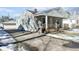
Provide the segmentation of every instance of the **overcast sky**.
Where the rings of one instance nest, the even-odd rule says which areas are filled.
[[[11,18],[12,16],[13,18],[19,16],[20,15],[25,11],[27,10],[25,9],[30,9],[34,10],[32,9],[37,8],[39,12],[40,11],[44,11],[43,10],[54,8],[53,7],[2,7],[4,8],[0,8],[0,16],[3,16],[1,15],[6,16],[9,14]],[[78,11],[79,9],[78,7],[74,8],[75,7],[71,8],[66,8],[71,11],[73,9],[74,11],[74,9]]]
[[[1,15],[6,16],[9,14],[11,17],[16,17],[23,13],[26,9],[34,9],[35,7],[2,7],[4,8],[0,8],[0,16],[3,16]],[[47,8],[42,8],[44,7],[40,8],[42,7],[36,7],[38,10],[39,11],[40,10],[41,11],[47,9],[51,9],[49,7]]]

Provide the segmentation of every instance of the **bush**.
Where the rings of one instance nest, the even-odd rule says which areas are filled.
[[[64,29],[67,30],[69,29],[69,24],[64,24]]]

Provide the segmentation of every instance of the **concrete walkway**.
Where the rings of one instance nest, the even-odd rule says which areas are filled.
[[[34,38],[32,39],[37,38],[43,35],[43,34],[36,33],[32,33],[30,34],[17,37],[14,38],[18,41],[19,41],[31,39]]]
[[[79,36],[77,35],[70,35],[59,33],[56,34],[50,33],[46,35],[49,36],[50,36],[54,38],[66,40],[71,41],[78,43],[79,43]]]

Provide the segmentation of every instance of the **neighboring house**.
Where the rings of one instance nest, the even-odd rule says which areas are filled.
[[[46,30],[44,31],[50,31],[51,29],[55,29],[55,25],[56,27],[55,23],[58,22],[60,26],[58,27],[62,28],[63,26],[62,27],[63,21],[62,23],[63,19],[65,19],[69,17],[69,14],[62,8],[52,8],[52,9],[40,12],[34,13],[33,11],[27,10],[27,12],[26,12],[18,19],[16,24],[18,29],[23,29],[27,31],[34,31],[38,30],[38,21],[40,20],[44,26],[42,27]]]
[[[78,15],[74,12],[73,12],[68,19],[64,19],[63,24],[63,28],[65,24],[68,24],[68,27],[71,29],[76,27],[79,23],[79,15]]]
[[[72,29],[72,28],[75,28],[76,25],[76,20],[75,19],[63,19],[63,28],[65,29],[65,28],[67,28],[67,29]],[[66,25],[67,25],[67,26]],[[65,27],[66,26],[66,27]]]
[[[9,17],[10,16],[1,16],[0,19],[0,27],[4,28],[5,30],[4,25],[6,25],[16,24],[14,21],[14,19]]]

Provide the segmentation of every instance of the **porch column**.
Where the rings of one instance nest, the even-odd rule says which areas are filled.
[[[48,30],[48,16],[45,16],[45,30],[48,31],[47,28]]]

